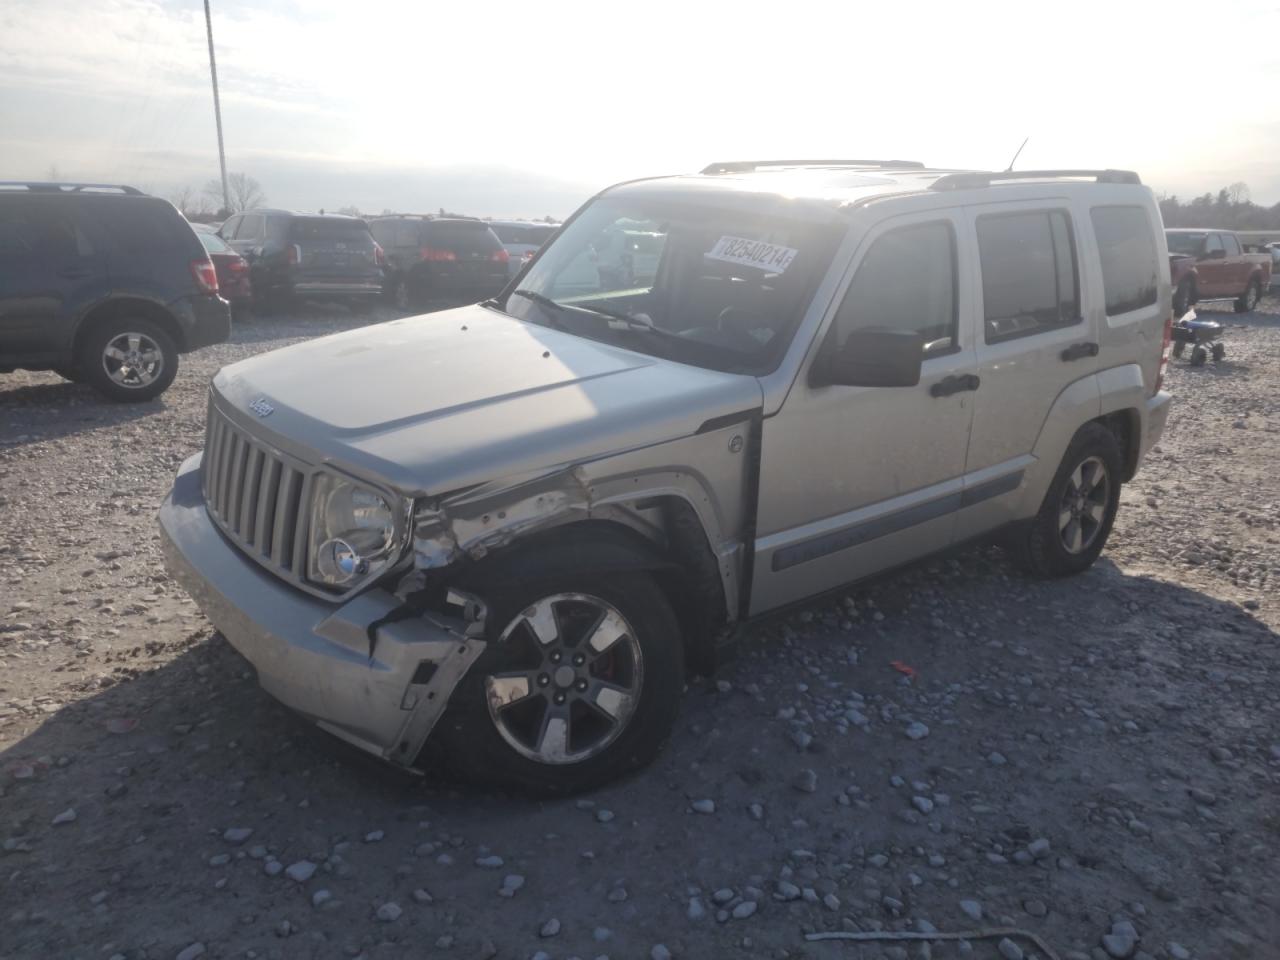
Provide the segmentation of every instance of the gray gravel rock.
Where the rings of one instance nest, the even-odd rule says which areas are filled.
[[[539,930],[539,936],[543,938],[549,938],[557,936],[561,931],[561,924],[559,920],[553,917],[544,922]]]
[[[1024,956],[1024,952],[1019,945],[1009,938],[1005,937],[998,942],[997,948],[1000,955],[1004,960],[1023,960]]]
[[[814,793],[817,788],[818,777],[815,771],[811,769],[804,769],[793,781],[793,787],[800,792],[809,793]]]
[[[745,900],[731,909],[732,916],[736,919],[745,919],[755,914],[758,908],[758,902],[751,900]]]
[[[318,865],[308,860],[301,860],[290,865],[285,871],[286,875],[291,879],[299,883],[303,883],[310,879],[316,871]]]
[[[175,960],[194,960],[205,955],[206,948],[203,942],[195,942],[180,950],[175,956]]]
[[[379,921],[386,923],[394,922],[400,918],[403,912],[401,907],[396,902],[386,902],[377,908],[376,917]]]
[[[226,829],[223,834],[224,841],[233,845],[239,845],[244,843],[253,833],[253,829],[246,827],[232,827]]]
[[[928,726],[922,722],[915,721],[907,725],[904,732],[908,739],[919,741],[929,736],[930,730]]]
[[[959,905],[962,912],[970,919],[976,922],[983,920],[983,909],[981,903],[975,900],[960,900]]]
[[[714,801],[710,799],[699,799],[692,802],[690,806],[694,812],[702,814],[710,814],[714,813],[716,809],[716,805]]]

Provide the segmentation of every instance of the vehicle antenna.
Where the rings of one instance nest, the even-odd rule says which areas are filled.
[[[1011,172],[1016,161],[1029,139],[1028,135],[1024,140],[1014,155],[1005,171],[1006,172]]]

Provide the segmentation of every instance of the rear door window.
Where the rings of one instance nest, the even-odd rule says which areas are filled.
[[[977,226],[984,307],[984,339],[988,345],[1080,323],[1078,269],[1071,222],[1064,210],[984,215],[977,218]]]
[[[1223,234],[1222,239],[1226,253],[1228,257],[1235,257],[1241,255],[1241,250],[1237,238],[1231,234]]]
[[[1098,245],[1102,268],[1106,314],[1113,316],[1152,305],[1157,302],[1159,269],[1151,224],[1144,208],[1136,206],[1109,206],[1091,208],[1090,215]]]
[[[0,204],[0,259],[37,258],[43,262],[62,264],[93,256],[96,251],[88,234],[68,204],[12,201]]]
[[[916,332],[921,336],[926,356],[942,355],[957,348],[957,270],[954,232],[949,222],[932,222],[894,229],[875,240],[860,263],[835,319],[836,334],[840,347],[852,331],[871,328]]]

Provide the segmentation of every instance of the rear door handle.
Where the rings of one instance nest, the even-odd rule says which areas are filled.
[[[1066,348],[1061,352],[1060,357],[1063,362],[1069,362],[1088,357],[1096,357],[1099,352],[1099,344],[1092,342],[1083,342],[1074,344]]]
[[[930,386],[930,394],[935,397],[943,397],[952,395],[959,392],[968,391],[976,391],[980,385],[980,378],[974,374],[965,374],[948,376]]]

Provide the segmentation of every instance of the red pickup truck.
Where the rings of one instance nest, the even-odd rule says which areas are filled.
[[[1244,313],[1253,310],[1270,285],[1271,259],[1269,255],[1246,253],[1237,236],[1229,231],[1206,229],[1167,229],[1166,234],[1174,293],[1173,302],[1175,317],[1181,317],[1196,302],[1214,300],[1233,300],[1235,312]]]

